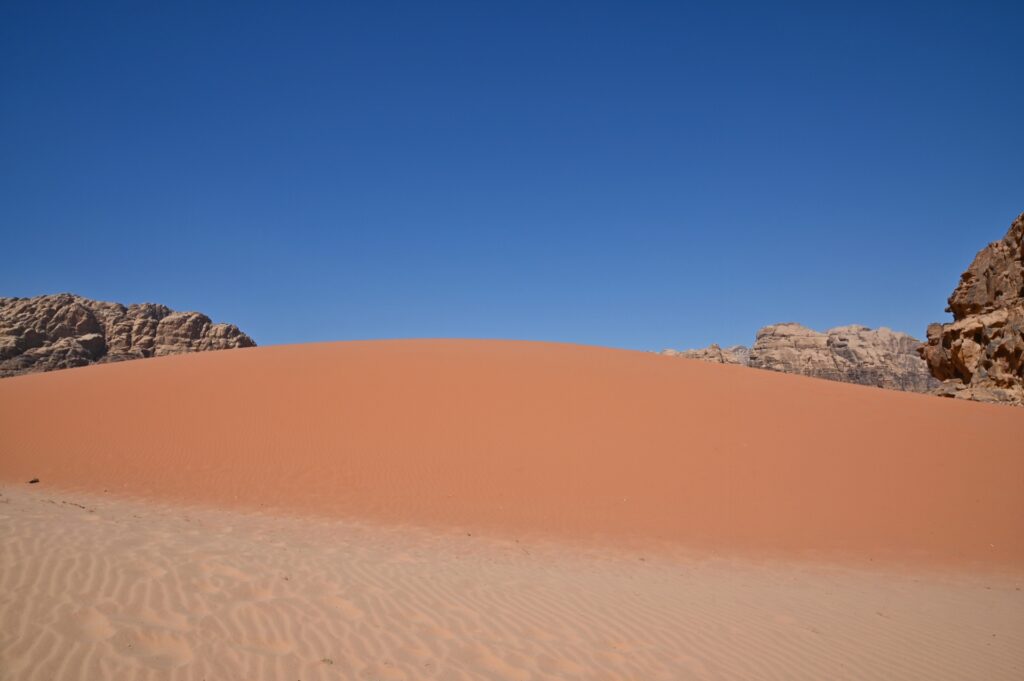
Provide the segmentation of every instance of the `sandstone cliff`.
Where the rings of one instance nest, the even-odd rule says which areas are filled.
[[[739,346],[723,349],[716,345],[697,350],[675,351],[667,350],[664,354],[730,364],[736,364],[839,381],[907,391],[926,392],[938,384],[930,375],[926,363],[915,353],[921,342],[908,335],[883,328],[875,330],[855,325],[834,328],[822,333],[794,323],[782,323],[764,327],[757,334],[754,345],[750,348]]]
[[[927,343],[920,351],[934,377],[943,381],[936,394],[980,401],[1024,405],[1024,242],[1024,214],[1020,214],[1002,240],[992,243],[978,253],[949,299],[947,311],[953,312],[953,323],[928,325]]]
[[[0,377],[82,366],[94,363],[116,361],[190,352],[255,346],[253,340],[232,324],[214,324],[206,315],[196,312],[176,312],[163,305],[147,304],[124,305],[90,300],[76,295],[65,293],[27,298],[0,298]]]

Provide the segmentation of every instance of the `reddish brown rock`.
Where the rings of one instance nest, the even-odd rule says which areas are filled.
[[[927,343],[920,351],[932,374],[943,383],[935,392],[943,396],[1024,406],[1024,242],[1024,213],[1012,223],[1004,239],[992,243],[978,253],[949,299],[947,311],[952,312],[955,321],[945,324],[930,324],[927,333]]]
[[[66,293],[28,298],[0,298],[0,377],[83,366],[90,364],[190,352],[255,346],[253,340],[232,324],[215,324],[205,315],[195,312],[175,312],[164,305],[142,304],[126,306],[116,303],[96,301]]]
[[[875,330],[857,325],[837,327],[821,333],[795,323],[782,323],[764,327],[758,332],[753,347],[735,346],[724,350],[715,344],[699,350],[668,351],[664,354],[730,364],[740,364],[758,368],[833,380],[907,391],[926,392],[936,387],[937,383],[929,374],[926,364],[916,353],[921,342],[908,335],[883,328]]]

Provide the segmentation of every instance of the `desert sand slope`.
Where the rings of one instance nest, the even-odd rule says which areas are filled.
[[[963,403],[761,371],[602,348],[524,342],[421,340],[283,346],[171,357],[15,378],[0,382],[0,479],[19,483],[38,476],[41,486],[221,505],[227,504],[517,536],[540,534],[626,543],[665,543],[717,548],[847,552],[853,556],[1024,567],[1024,412],[1005,407]]]
[[[0,382],[0,605],[0,681],[314,679],[497,681],[745,679],[1019,679],[1024,668],[1024,456],[1019,445],[1023,411],[647,354],[553,344],[464,341],[407,341],[277,347],[170,357],[14,378]]]

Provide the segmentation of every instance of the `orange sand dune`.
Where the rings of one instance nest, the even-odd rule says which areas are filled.
[[[948,400],[628,351],[554,344],[494,341],[422,340],[317,344],[215,352],[90,367],[0,380],[0,479],[19,483],[38,476],[42,485],[222,505],[252,506],[518,536],[526,533],[724,548],[841,551],[866,558],[887,557],[1024,567],[1024,410]]]

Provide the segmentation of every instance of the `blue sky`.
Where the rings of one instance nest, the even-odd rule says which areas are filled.
[[[12,3],[0,7],[0,295],[26,296],[67,290],[105,300],[160,302],[236,323],[262,344],[391,337],[495,337],[579,342],[641,349],[749,342],[762,324],[790,320],[821,328],[854,322],[923,334],[927,322],[948,319],[944,302],[977,249],[1002,235],[1024,205],[1024,62],[1019,51],[1022,3],[349,3]]]

